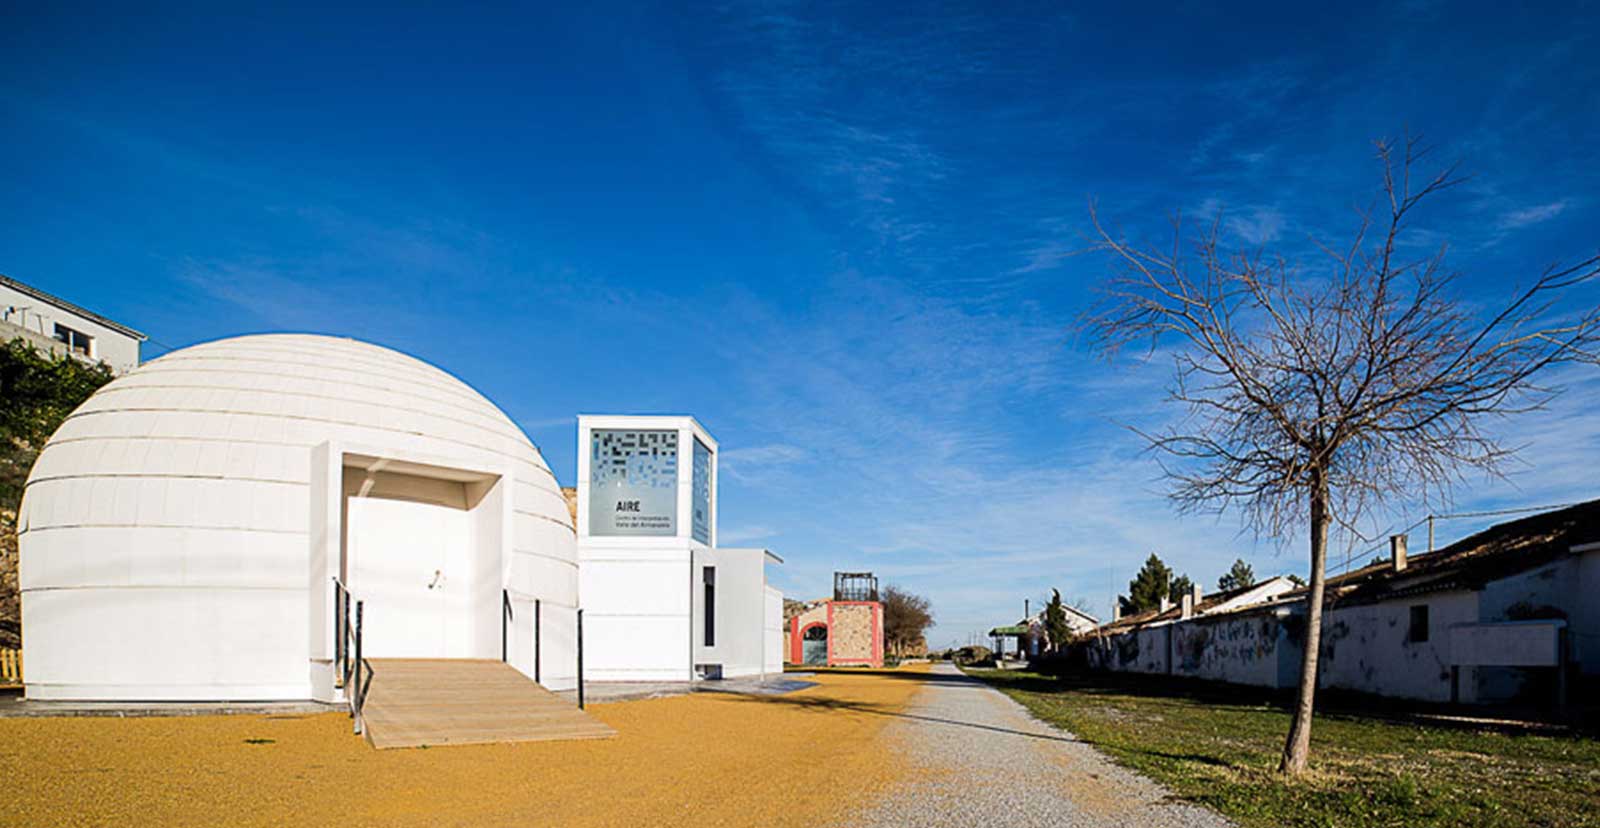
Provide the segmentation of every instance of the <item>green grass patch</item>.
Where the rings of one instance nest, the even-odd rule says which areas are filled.
[[[1041,719],[1071,733],[1121,763],[1160,782],[1180,798],[1208,806],[1246,826],[1551,826],[1600,826],[1600,741],[1576,735],[1546,735],[1415,724],[1396,718],[1379,719],[1348,713],[1319,714],[1313,727],[1312,772],[1302,779],[1286,780],[1274,771],[1291,718],[1280,706],[1247,690],[1195,692],[1151,679],[1143,682],[1093,674],[1058,678],[1024,672],[973,670],[971,674],[996,686]]]

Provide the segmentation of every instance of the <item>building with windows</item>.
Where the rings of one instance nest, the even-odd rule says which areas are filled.
[[[22,338],[42,349],[56,354],[69,354],[84,361],[105,362],[118,376],[130,371],[140,364],[140,344],[148,338],[144,334],[46,292],[0,274],[0,341]]]
[[[1022,658],[1035,658],[1051,650],[1054,643],[1063,646],[1072,639],[1093,632],[1099,625],[1098,619],[1070,605],[1063,604],[1062,609],[1070,637],[1066,642],[1051,642],[1046,622],[1047,609],[1041,609],[1011,625],[993,628],[988,635],[995,640],[995,653],[1013,653]],[[1015,647],[1008,650],[1003,647],[1003,638],[1015,638]]]
[[[782,672],[782,594],[766,582],[765,566],[782,560],[767,549],[720,548],[717,544],[717,441],[691,416],[587,416],[580,416],[576,510],[581,593],[585,610],[586,678],[597,681],[680,681]]]
[[[1389,557],[1327,578],[1323,618],[1319,687],[1432,702],[1492,703],[1514,701],[1542,704],[1576,698],[1600,684],[1600,553],[1600,501],[1592,501],[1495,525],[1438,550],[1411,556],[1405,535],[1392,538]],[[1184,596],[1179,605],[1121,618],[1100,628],[1087,648],[1090,663],[1111,670],[1175,675],[1274,688],[1296,687],[1303,652],[1307,590],[1281,578],[1250,587],[1211,595]]]

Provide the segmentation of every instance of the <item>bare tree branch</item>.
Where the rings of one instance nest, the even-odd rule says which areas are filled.
[[[1596,359],[1600,336],[1600,305],[1593,293],[1600,276],[1600,255],[1546,270],[1487,317],[1468,312],[1456,296],[1444,249],[1404,260],[1402,239],[1417,208],[1465,180],[1453,165],[1431,174],[1416,174],[1429,149],[1416,138],[1376,143],[1387,216],[1362,210],[1349,246],[1317,245],[1334,266],[1327,276],[1309,277],[1284,258],[1226,246],[1219,214],[1196,239],[1186,240],[1181,219],[1173,217],[1170,249],[1139,247],[1110,230],[1092,203],[1093,249],[1104,254],[1110,267],[1099,302],[1080,321],[1092,346],[1110,358],[1132,344],[1171,348],[1174,372],[1168,398],[1182,407],[1182,419],[1160,432],[1138,432],[1158,458],[1174,503],[1183,511],[1239,510],[1252,530],[1277,537],[1307,524],[1312,531],[1308,675],[1315,676],[1327,527],[1336,524],[1351,533],[1383,503],[1397,498],[1442,503],[1469,471],[1498,475],[1515,452],[1483,429],[1488,420],[1540,409],[1560,390],[1535,381],[1553,365]],[[1283,763],[1286,771],[1304,768],[1313,686],[1302,684],[1303,721],[1298,714]]]

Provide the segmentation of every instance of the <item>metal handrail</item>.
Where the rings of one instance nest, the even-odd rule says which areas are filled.
[[[351,592],[336,576],[333,580],[335,591],[335,642],[334,665],[338,686],[345,689],[355,734],[362,734],[364,727],[362,713],[374,673],[370,662],[363,657],[363,635],[364,601],[356,600],[353,626],[350,612]]]
[[[350,613],[350,593],[338,577],[333,577],[334,599],[333,659],[336,687],[343,687],[348,677],[349,654],[348,649],[348,628]]]

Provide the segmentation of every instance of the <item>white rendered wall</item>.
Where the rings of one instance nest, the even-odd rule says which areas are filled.
[[[787,639],[783,626],[783,597],[781,591],[771,586],[767,586],[763,589],[765,606],[763,618],[764,647],[763,651],[764,673],[782,673],[787,645]]]
[[[1172,634],[1171,623],[1158,626],[1137,628],[1133,630],[1100,638],[1089,649],[1089,658],[1092,666],[1122,672],[1134,672],[1154,674],[1167,674],[1170,670],[1170,652],[1169,641]]]
[[[1346,608],[1335,608],[1323,613],[1322,654],[1319,664],[1320,686],[1405,698],[1435,701],[1450,701],[1449,626],[1478,621],[1478,593],[1458,591],[1419,595],[1414,598]],[[1407,642],[1410,608],[1415,605],[1429,606],[1429,641]]]
[[[700,547],[695,550],[692,581],[694,664],[721,664],[721,673],[724,678],[758,675],[765,671],[765,644],[766,592],[764,570],[766,551],[762,549],[709,549]],[[704,645],[704,591],[701,569],[707,566],[716,566],[714,646]]]
[[[1232,613],[1214,618],[1201,617],[1193,621],[1171,625],[1173,640],[1174,674],[1204,679],[1271,688],[1294,686],[1302,651],[1301,647],[1289,641],[1285,627],[1273,612]]]
[[[79,314],[14,289],[4,284],[0,284],[0,314],[8,308],[17,309],[2,321],[50,340],[54,340],[54,326],[57,322],[92,337],[89,359],[107,363],[116,374],[125,374],[139,364],[140,340],[103,325]]]
[[[585,416],[578,418],[578,543],[580,563],[580,589],[584,610],[585,679],[589,681],[687,681],[693,679],[692,593],[699,588],[697,572],[691,572],[693,550],[707,548],[691,540],[693,472],[691,458],[693,442],[697,438],[712,450],[711,537],[715,543],[717,505],[716,482],[717,442],[690,416]],[[599,429],[636,430],[676,430],[679,445],[676,534],[671,536],[591,536],[589,529],[592,431]]]
[[[575,654],[571,624],[578,597],[574,531],[555,480],[532,444],[492,403],[443,371],[389,349],[352,340],[300,335],[265,335],[217,341],[172,352],[105,386],[69,417],[44,448],[29,478],[20,518],[22,613],[29,660],[27,694],[34,698],[171,699],[280,699],[331,698],[332,579],[339,574],[342,458],[357,453],[470,470],[496,478],[507,489],[499,522],[511,554],[500,559],[512,593],[546,603],[545,658],[545,684],[559,689],[573,686]],[[531,654],[512,663],[531,673]]]
[[[584,627],[585,679],[591,681],[686,681],[692,678],[691,652],[690,549],[645,549],[584,546],[581,550],[580,587],[585,612]]]

